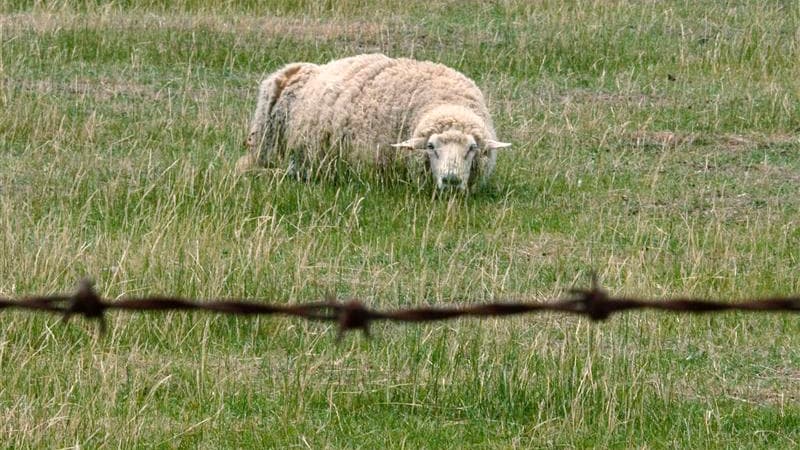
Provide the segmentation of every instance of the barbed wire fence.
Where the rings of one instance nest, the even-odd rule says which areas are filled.
[[[652,310],[675,313],[716,313],[730,311],[755,312],[800,312],[800,297],[772,297],[733,302],[691,298],[656,299],[652,300],[610,296],[594,279],[589,289],[571,289],[569,298],[550,302],[499,302],[477,303],[454,306],[428,306],[381,311],[369,308],[357,299],[341,301],[330,295],[322,301],[302,304],[272,304],[252,299],[221,299],[197,300],[177,297],[155,296],[109,300],[100,297],[89,280],[81,280],[75,293],[70,295],[31,296],[18,299],[0,298],[0,310],[9,309],[55,313],[62,316],[65,322],[75,315],[99,322],[101,334],[106,328],[106,313],[113,310],[131,312],[158,311],[200,311],[243,316],[272,315],[293,316],[309,320],[333,322],[338,326],[338,340],[349,331],[360,330],[369,337],[369,327],[373,322],[386,321],[405,323],[434,322],[466,317],[504,317],[547,312],[565,313],[588,317],[594,321],[603,321],[615,314],[633,310]]]

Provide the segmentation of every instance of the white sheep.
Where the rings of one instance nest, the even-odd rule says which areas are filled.
[[[332,61],[327,64],[292,63],[271,74],[261,83],[256,110],[246,144],[249,152],[237,162],[237,171],[242,172],[257,166],[267,166],[290,153],[297,159],[292,164],[343,159],[350,163],[366,163],[386,168],[399,157],[420,167],[428,167],[438,188],[456,188],[464,190],[487,178],[494,169],[497,149],[511,145],[496,140],[491,118],[481,92],[474,82],[462,74],[441,64],[402,58],[394,59],[381,54],[366,54]],[[430,164],[420,164],[426,157]]]

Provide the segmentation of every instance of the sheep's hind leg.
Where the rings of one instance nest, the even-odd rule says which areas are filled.
[[[301,151],[292,151],[288,156],[288,164],[286,172],[286,176],[300,181],[309,181],[309,174]]]
[[[236,172],[242,174],[259,168],[257,155],[249,151],[248,153],[238,159],[236,165]]]
[[[284,67],[261,82],[255,113],[252,120],[250,130],[245,145],[248,153],[237,161],[236,168],[239,173],[245,172],[258,167],[267,167],[272,161],[276,148],[282,144],[283,125],[286,119],[280,112],[281,108],[276,106],[280,97],[290,80],[297,75],[304,67],[313,65],[306,63],[295,63]]]

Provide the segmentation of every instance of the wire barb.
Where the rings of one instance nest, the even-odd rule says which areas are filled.
[[[591,320],[596,321],[606,320],[614,310],[610,306],[609,301],[609,297],[606,291],[601,288],[597,280],[596,274],[592,273],[592,287],[589,289],[578,289],[574,288],[569,291],[575,297],[574,302],[576,308],[576,312],[584,312]]]
[[[85,278],[80,280],[75,294],[73,295],[68,307],[64,311],[62,320],[66,323],[73,314],[78,314],[88,319],[98,320],[101,334],[105,334],[106,324],[104,314],[107,306],[97,294],[94,288],[91,280]]]
[[[351,300],[338,308],[338,319],[339,331],[337,339],[341,339],[344,333],[350,330],[361,330],[367,339],[370,336],[369,331],[369,325],[373,317],[370,311],[365,308],[358,300]]]

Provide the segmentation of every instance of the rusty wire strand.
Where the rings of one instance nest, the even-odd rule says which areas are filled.
[[[360,330],[368,336],[370,324],[375,321],[414,322],[440,321],[464,317],[496,317],[546,312],[569,313],[587,317],[594,321],[604,321],[614,314],[626,311],[647,309],[677,313],[706,313],[730,311],[757,312],[800,312],[800,297],[772,297],[732,303],[702,299],[680,298],[661,300],[650,300],[609,296],[595,281],[590,289],[570,289],[571,298],[547,303],[529,302],[496,302],[449,306],[431,306],[382,311],[370,309],[357,300],[341,302],[329,295],[325,301],[293,305],[274,304],[244,299],[228,299],[199,301],[177,297],[153,296],[112,301],[101,298],[94,289],[91,282],[83,279],[74,295],[31,296],[17,300],[0,298],[0,309],[14,309],[51,312],[62,315],[65,322],[74,314],[99,321],[101,332],[105,330],[105,314],[107,310],[136,311],[204,311],[225,314],[248,315],[280,315],[293,316],[311,320],[337,322],[340,337],[350,330]]]

